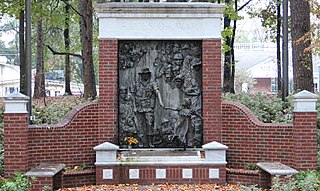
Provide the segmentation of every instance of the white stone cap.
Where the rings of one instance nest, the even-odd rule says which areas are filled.
[[[262,163],[257,163],[257,167],[258,166],[263,170],[267,172],[271,175],[292,175],[298,173],[298,171],[290,167],[279,162],[260,162]]]
[[[142,161],[136,161],[126,162],[122,161],[110,162],[111,161],[103,162],[95,162],[95,166],[99,166],[114,165],[137,165],[141,166],[148,165],[166,165],[164,166],[171,165],[182,165],[180,164],[187,165],[225,165],[228,163],[224,161],[207,161],[203,159],[196,161],[182,161],[184,160],[176,161],[146,161],[140,162]]]
[[[5,98],[7,100],[29,100],[30,97],[23,94],[19,92],[15,91],[11,93],[6,95]]]
[[[224,4],[211,3],[201,2],[194,2],[190,3],[186,2],[164,2],[160,3],[150,2],[111,2],[109,3],[102,3],[94,5],[95,10],[98,14],[98,18],[105,17],[119,17],[121,14],[121,17],[138,17],[146,17],[147,14],[149,18],[150,17],[193,17],[191,18],[198,17],[222,17],[224,11],[226,7]]]
[[[65,168],[65,164],[42,164],[32,169],[28,172],[26,174],[27,177],[52,177]]]
[[[6,96],[4,101],[5,105],[5,112],[3,113],[28,113],[27,108],[27,103],[29,99],[29,97],[25,95],[18,92],[15,92],[11,93]]]
[[[316,103],[319,96],[306,90],[304,90],[300,92],[294,95],[293,94],[294,102],[294,112],[315,112],[316,110]]]
[[[104,142],[106,143],[103,143],[94,147],[93,149],[96,151],[109,151],[118,150],[119,148],[120,147],[116,145],[109,142]]]
[[[306,90],[304,90],[298,93],[293,95],[293,98],[296,99],[318,99],[319,97],[319,96]]]
[[[226,6],[222,4],[208,3],[183,3],[165,2],[161,3],[131,2],[113,2],[109,3],[104,3],[96,4],[95,7],[99,21],[99,39],[149,40],[186,40],[221,39],[222,22],[221,21]]]
[[[208,143],[202,146],[203,149],[206,150],[227,150],[228,148],[227,146],[218,142],[214,141],[209,143]]]

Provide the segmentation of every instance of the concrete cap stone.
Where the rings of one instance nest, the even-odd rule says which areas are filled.
[[[65,168],[65,164],[42,164],[32,169],[28,172],[26,174],[27,177],[52,177]]]
[[[260,162],[262,163],[257,163],[257,167],[258,166],[263,170],[267,172],[272,175],[292,175],[298,173],[298,171],[297,170],[290,167],[279,162]]]
[[[23,94],[19,92],[14,91],[14,92],[11,93],[5,96],[5,99],[8,100],[28,100],[30,97]]]
[[[93,148],[95,151],[103,151],[114,150],[118,150],[119,148],[120,147],[116,145],[109,142],[104,142],[106,143],[103,143]]]
[[[293,98],[296,99],[318,99],[319,97],[319,96],[306,90],[304,90],[298,93],[293,95]]]
[[[227,150],[228,148],[227,146],[215,141],[208,143],[202,146],[203,149],[208,150]]]

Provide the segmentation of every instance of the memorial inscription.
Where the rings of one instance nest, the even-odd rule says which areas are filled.
[[[127,137],[135,137],[139,142],[134,147],[144,148],[149,147],[196,147],[202,145],[202,74],[201,41],[120,41],[119,44],[119,128],[119,143],[122,147],[126,145],[124,139]]]

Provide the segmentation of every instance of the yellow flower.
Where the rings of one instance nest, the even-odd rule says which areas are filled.
[[[124,140],[126,142],[130,145],[135,144],[139,143],[138,142],[138,140],[136,138],[132,137],[125,137]]]

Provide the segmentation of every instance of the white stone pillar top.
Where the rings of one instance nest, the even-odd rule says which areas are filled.
[[[228,148],[227,146],[218,142],[214,141],[209,143],[208,143],[202,146],[205,152],[205,160],[207,161],[211,161],[223,163],[227,164],[226,159],[226,151]]]
[[[223,12],[226,6],[222,4],[208,3],[176,3],[172,2],[156,3],[149,3],[128,2],[124,3],[118,2],[113,2],[109,3],[103,3],[94,5],[99,21],[99,39],[131,39],[138,40],[142,39],[147,40],[168,40],[173,39],[177,40],[212,39],[221,39],[221,33]]]
[[[4,100],[5,105],[5,109],[4,113],[28,113],[27,109],[27,105],[28,101],[30,98],[27,96],[18,92],[14,92],[9,94],[5,97],[5,102]]]
[[[206,150],[227,150],[228,148],[227,146],[218,142],[214,141],[209,143],[208,143],[202,146],[203,149]]]
[[[105,142],[101,144],[96,146],[93,148],[96,152],[96,160],[95,165],[108,164],[111,162],[116,162],[117,151],[119,148],[119,146],[111,143],[109,142]]]
[[[316,112],[316,103],[319,96],[306,90],[304,90],[294,95],[293,94],[294,101],[293,99],[294,105],[294,112]]]
[[[94,147],[93,149],[96,151],[111,151],[118,150],[119,148],[119,146],[111,143],[109,142],[105,142],[101,144]]]
[[[193,17],[191,18],[198,17],[216,17],[221,18],[224,10],[227,7],[223,4],[210,3],[202,2],[195,2],[191,3],[179,2],[165,2],[161,3],[147,2],[111,2],[107,3],[97,4],[94,6],[97,13],[98,13],[98,17],[151,17]]]

